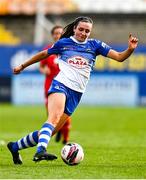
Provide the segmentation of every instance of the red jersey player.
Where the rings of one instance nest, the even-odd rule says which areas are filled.
[[[58,74],[59,70],[59,68],[57,62],[57,55],[52,55],[47,58],[41,61],[40,64],[40,72],[46,76],[44,85],[45,101],[46,108],[47,110],[48,98],[48,89],[50,88],[53,78]],[[66,122],[63,126],[58,132],[56,136],[56,142],[60,141],[61,137],[62,135],[63,137],[63,144],[66,144],[69,140],[69,134],[71,123],[71,118],[69,117]],[[63,28],[60,26],[54,26],[51,31],[51,34],[54,41],[55,43],[58,40],[63,32]],[[44,49],[47,49],[52,46],[48,46]]]

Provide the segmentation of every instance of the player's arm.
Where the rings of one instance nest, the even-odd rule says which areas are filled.
[[[22,64],[14,68],[13,71],[14,74],[18,74],[22,71],[27,67],[42,60],[43,59],[44,59],[49,56],[48,51],[46,50],[44,50],[38,53],[28,60]]]
[[[125,51],[121,52],[118,52],[112,49],[108,52],[107,57],[108,57],[115,60],[119,62],[122,62],[128,58],[133,52],[137,46],[138,44],[138,40],[135,36],[134,38],[130,33],[128,43],[128,47]]]

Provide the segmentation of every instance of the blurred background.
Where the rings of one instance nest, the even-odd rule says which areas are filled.
[[[51,28],[55,25],[60,25],[65,26],[79,16],[90,16],[94,22],[94,27],[91,37],[99,39],[103,41],[120,52],[126,48],[129,34],[130,33],[139,38],[139,46],[131,57],[123,63],[118,63],[112,60],[105,58],[99,56],[91,75],[91,79],[87,87],[87,90],[83,97],[81,104],[93,105],[122,106],[146,106],[146,0],[0,0],[0,103],[25,104],[43,104],[44,102],[43,88],[44,76],[40,74],[38,69],[39,63],[33,65],[28,68],[21,74],[17,76],[12,74],[12,68],[21,63],[42,49],[47,44],[52,43],[50,32]]]

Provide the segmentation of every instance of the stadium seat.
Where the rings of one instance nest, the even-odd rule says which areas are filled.
[[[21,42],[20,38],[16,37],[12,32],[12,31],[6,29],[4,25],[2,24],[0,24],[0,44],[4,44],[15,45],[20,43]]]

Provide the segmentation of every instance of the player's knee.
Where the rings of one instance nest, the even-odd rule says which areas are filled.
[[[53,124],[54,127],[56,127],[61,118],[62,114],[63,113],[56,113],[54,114],[52,115],[54,116],[49,116],[48,122],[51,122],[49,123]]]

